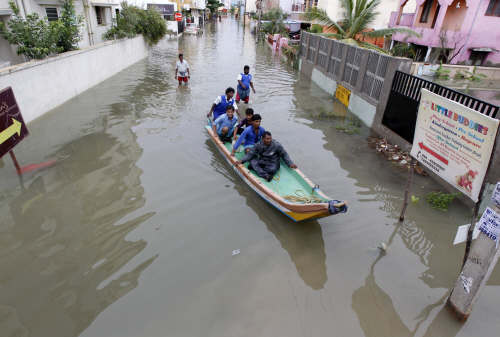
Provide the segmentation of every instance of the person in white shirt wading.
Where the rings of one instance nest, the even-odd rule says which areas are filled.
[[[179,81],[179,85],[182,85],[182,81],[184,81],[187,86],[188,82],[188,79],[190,79],[190,73],[189,66],[188,62],[183,60],[183,54],[179,54],[179,61],[177,61],[176,65],[175,74],[175,78]]]

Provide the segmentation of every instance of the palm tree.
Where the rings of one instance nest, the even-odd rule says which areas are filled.
[[[387,28],[370,31],[367,30],[372,27],[375,17],[381,13],[377,11],[377,7],[381,4],[382,0],[339,0],[339,5],[342,11],[343,18],[341,22],[336,22],[330,18],[325,10],[317,8],[310,8],[307,12],[302,15],[304,19],[326,26],[335,33],[326,33],[316,34],[323,36],[336,39],[342,42],[355,45],[369,49],[373,49],[385,54],[390,53],[375,45],[364,41],[364,38],[378,38],[397,33],[402,33],[408,36],[421,37],[418,33],[408,28]]]

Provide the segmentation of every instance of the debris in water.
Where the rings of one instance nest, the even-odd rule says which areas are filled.
[[[383,242],[382,241],[381,246],[376,247],[382,250],[387,250],[388,246],[386,243]]]
[[[240,251],[238,248],[236,251],[235,249],[232,253],[232,256],[234,256],[240,253]]]
[[[410,160],[411,158],[410,153],[401,149],[396,145],[391,145],[386,139],[374,138],[369,138],[369,143],[389,161],[394,163],[397,166],[409,170],[410,166]],[[420,166],[417,161],[414,166],[414,170],[419,174],[424,176],[428,175]]]

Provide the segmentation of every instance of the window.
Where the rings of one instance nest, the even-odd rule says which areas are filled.
[[[102,25],[104,20],[103,19],[103,12],[100,6],[95,6],[95,7],[97,22],[98,25]]]
[[[427,23],[428,21],[434,0],[426,0],[422,13],[420,20],[420,23]]]
[[[486,16],[500,16],[500,3],[499,5],[500,0],[490,0],[489,4],[486,11]]]
[[[49,22],[56,21],[58,20],[58,15],[57,8],[45,8],[46,12],[47,18]]]

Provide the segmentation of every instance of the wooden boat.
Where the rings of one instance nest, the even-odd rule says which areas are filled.
[[[328,201],[332,200],[320,191],[319,186],[315,186],[299,169],[291,169],[281,160],[280,170],[274,175],[280,180],[273,180],[269,182],[265,179],[258,177],[255,171],[248,169],[248,163],[236,166],[235,162],[244,156],[244,152],[236,153],[234,158],[230,156],[231,150],[231,144],[222,142],[219,138],[214,138],[214,133],[209,119],[209,124],[206,129],[212,141],[224,158],[241,178],[260,196],[266,201],[283,213],[295,221],[305,221],[318,219],[333,215],[330,211]],[[318,197],[325,202],[319,203],[297,203],[289,201],[282,197],[289,195],[295,195],[298,190],[302,191],[307,195]],[[342,206],[347,204],[347,202],[343,202],[337,206]]]

